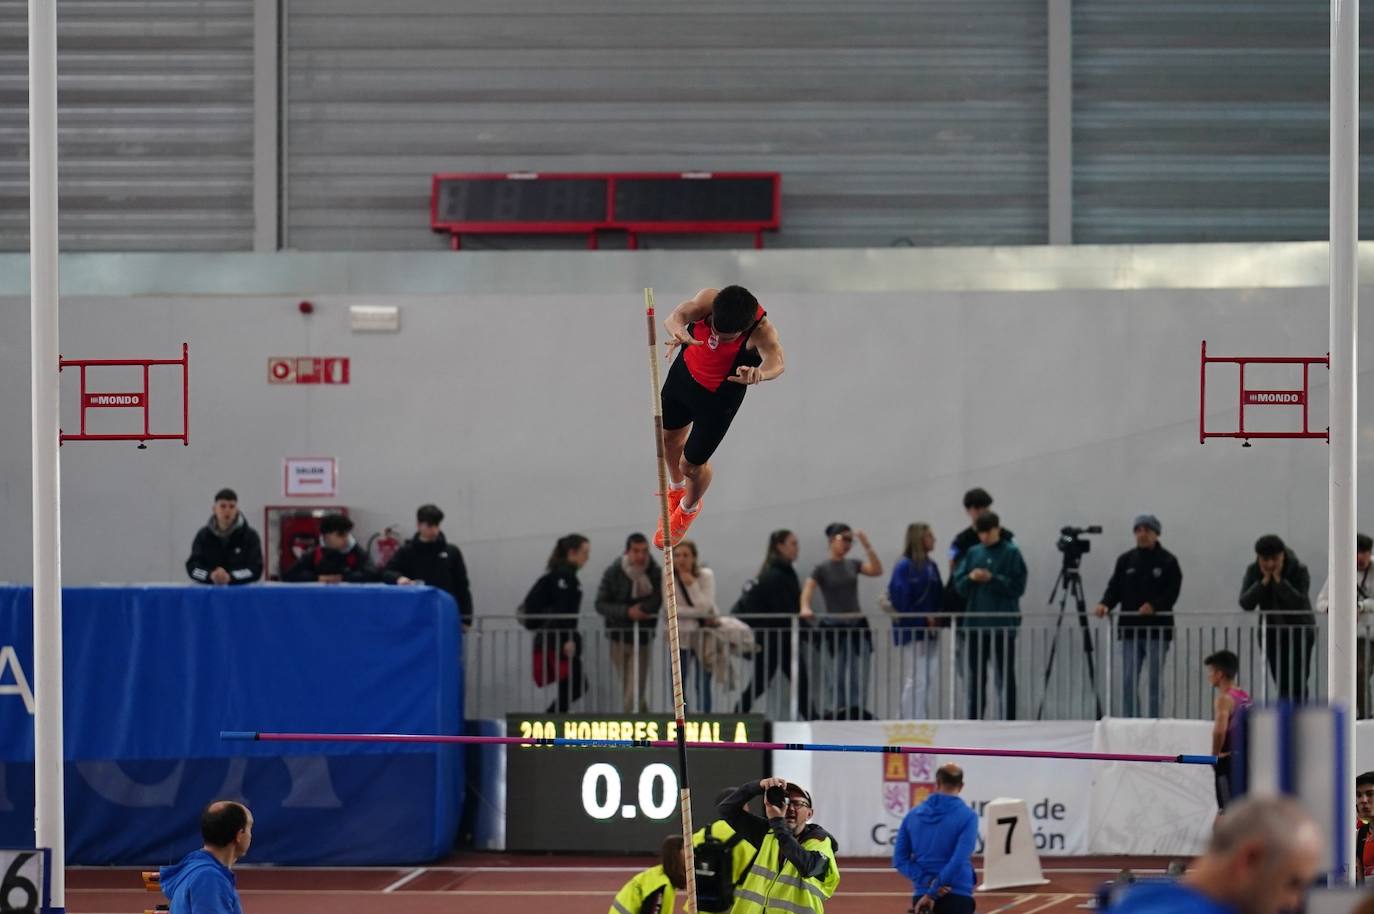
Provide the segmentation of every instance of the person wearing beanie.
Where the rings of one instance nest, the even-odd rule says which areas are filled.
[[[1123,653],[1122,678],[1123,688],[1122,713],[1126,718],[1139,716],[1138,696],[1142,667],[1148,667],[1149,679],[1144,717],[1160,717],[1163,665],[1173,634],[1173,609],[1181,591],[1182,573],[1177,558],[1160,544],[1162,525],[1153,514],[1140,514],[1132,521],[1136,547],[1120,555],[1105,591],[1094,611],[1099,618],[1104,617],[1116,606],[1121,606],[1116,629]]]
[[[205,526],[198,531],[185,566],[188,574],[197,583],[219,585],[247,584],[258,580],[262,577],[264,555],[260,539],[239,509],[237,494],[231,488],[223,488],[214,495],[211,517]]]

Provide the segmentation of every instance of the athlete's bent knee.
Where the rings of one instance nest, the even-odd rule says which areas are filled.
[[[705,465],[700,465],[689,462],[684,456],[679,462],[679,469],[685,477],[695,479],[700,475]]]

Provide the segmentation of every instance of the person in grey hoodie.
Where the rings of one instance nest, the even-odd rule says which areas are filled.
[[[975,879],[971,858],[977,844],[978,816],[959,797],[964,785],[963,770],[955,764],[946,764],[937,770],[935,792],[906,814],[897,835],[893,855],[893,866],[913,883],[913,911],[917,914],[970,914],[975,910],[973,894]]]
[[[201,830],[204,844],[201,849],[190,853],[175,865],[161,868],[159,874],[160,888],[170,903],[170,914],[243,914],[232,866],[247,853],[252,839],[253,818],[251,812],[242,804],[230,801],[217,801],[209,804],[201,814]]]

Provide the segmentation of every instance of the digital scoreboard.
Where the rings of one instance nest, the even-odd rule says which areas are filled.
[[[676,749],[563,748],[510,745],[506,752],[506,847],[512,851],[600,851],[622,853],[653,853],[665,836],[679,830],[679,787]],[[548,738],[676,740],[676,724],[670,715],[633,715],[618,719],[592,715],[542,716],[508,715],[507,736]],[[715,818],[714,799],[721,789],[766,777],[767,751],[692,749],[688,753],[693,822],[698,828]],[[700,715],[686,721],[688,742],[732,743],[767,740],[765,719],[757,715]]]
[[[742,233],[755,235],[755,247],[762,247],[762,232],[780,228],[781,178],[779,173],[729,172],[626,173],[530,173],[434,174],[432,180],[430,215],[432,230],[449,233],[455,249],[460,249],[462,234],[586,234],[590,247],[596,248],[598,231],[626,232],[632,249],[641,233]]]

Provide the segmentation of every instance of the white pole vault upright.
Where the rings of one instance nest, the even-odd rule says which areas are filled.
[[[1354,721],[1357,709],[1354,653],[1357,648],[1354,575],[1356,486],[1356,426],[1358,147],[1359,0],[1332,0],[1330,27],[1330,297],[1329,304],[1330,366],[1329,533],[1328,572],[1329,576],[1328,691],[1330,702],[1346,707],[1343,760],[1337,760],[1337,770],[1346,772],[1344,790],[1354,791],[1350,783],[1355,775]],[[1342,806],[1345,835],[1355,834],[1353,800]],[[1343,874],[1346,884],[1355,881],[1352,860],[1336,861],[1336,874]]]
[[[58,286],[57,76],[56,0],[28,0],[29,57],[31,361],[32,498],[35,738],[35,822],[37,847],[52,849],[50,911],[65,911],[64,838],[62,633],[60,554],[60,522]]]

